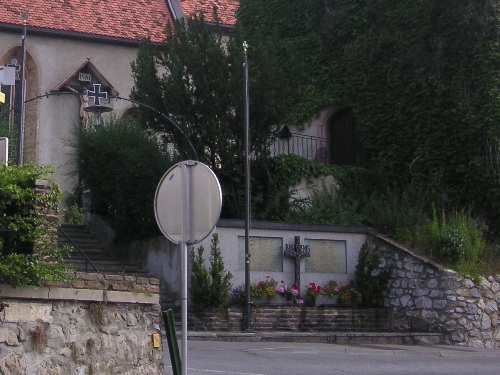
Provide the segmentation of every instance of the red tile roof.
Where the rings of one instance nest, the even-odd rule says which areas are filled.
[[[148,36],[154,41],[158,42],[162,40],[167,22],[171,22],[171,17],[168,9],[166,0],[0,0],[0,24],[17,25],[22,25],[21,13],[26,10],[29,14],[28,26],[54,31],[65,31],[88,34],[106,37],[113,37],[131,40],[139,40]]]
[[[185,16],[202,13],[208,22],[213,22],[213,10],[215,6],[217,9],[217,13],[220,19],[220,21],[223,25],[234,26],[236,19],[236,14],[239,4],[239,0],[178,0]]]

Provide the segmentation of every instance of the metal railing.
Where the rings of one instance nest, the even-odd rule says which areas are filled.
[[[276,142],[271,147],[270,151],[272,156],[274,156],[294,154],[310,160],[314,160],[326,165],[330,164],[329,145],[328,139],[319,137],[304,135],[296,133],[291,133],[290,137],[277,138]]]
[[[85,261],[85,272],[88,272],[88,265],[90,264],[96,273],[100,273],[100,272],[97,268],[84,252],[81,249],[69,236],[59,225],[58,229],[70,242],[75,249],[84,257]]]

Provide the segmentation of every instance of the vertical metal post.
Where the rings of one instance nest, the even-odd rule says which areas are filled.
[[[188,174],[186,162],[181,162],[181,173],[182,185],[184,188],[182,192],[183,210],[182,240],[181,244],[181,273],[182,277],[181,294],[181,359],[181,371],[182,375],[187,375],[187,272],[188,244],[189,228],[189,197],[190,195],[188,181]]]
[[[28,16],[28,12],[23,12],[21,16],[23,20],[23,33],[22,37],[20,69],[21,97],[21,112],[19,118],[18,130],[17,149],[17,165],[21,165],[23,162],[24,133],[25,113],[25,102],[26,94],[25,75],[26,53],[26,28]]]
[[[249,142],[249,93],[248,70],[248,62],[247,53],[248,45],[246,41],[243,43],[244,53],[243,69],[244,71],[244,174],[244,194],[245,206],[244,210],[245,220],[245,283],[246,305],[246,313],[245,332],[251,332],[251,307],[250,284],[250,249],[249,236],[250,216],[251,212],[250,207],[250,158],[249,154],[250,150]]]
[[[169,349],[171,365],[172,365],[172,370],[174,375],[182,375],[181,364],[181,359],[179,353],[178,345],[173,315],[173,311],[170,309],[162,313],[164,321],[167,341]]]

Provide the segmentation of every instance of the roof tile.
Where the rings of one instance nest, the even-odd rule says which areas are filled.
[[[217,10],[217,13],[220,19],[220,22],[224,25],[234,26],[236,22],[236,14],[239,4],[239,0],[178,0],[185,16],[199,14],[203,14],[205,18],[208,22],[213,22],[213,12],[214,6]]]
[[[29,12],[28,25],[43,29],[66,31],[109,37],[114,37],[135,40],[139,40],[149,36],[153,41],[158,42],[163,39],[165,26],[171,19],[165,0],[94,0],[90,1],[84,0],[9,0],[0,2],[0,23],[15,25],[22,25],[21,13],[25,11]]]

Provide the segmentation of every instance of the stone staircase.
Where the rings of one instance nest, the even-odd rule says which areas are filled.
[[[143,269],[141,264],[134,264],[113,259],[109,253],[100,242],[93,237],[88,228],[83,225],[74,225],[62,224],[58,230],[58,246],[68,245],[73,247],[73,251],[65,259],[65,263],[74,265],[76,271],[81,272],[97,272],[105,274],[118,274],[138,276],[147,276],[146,270]]]

